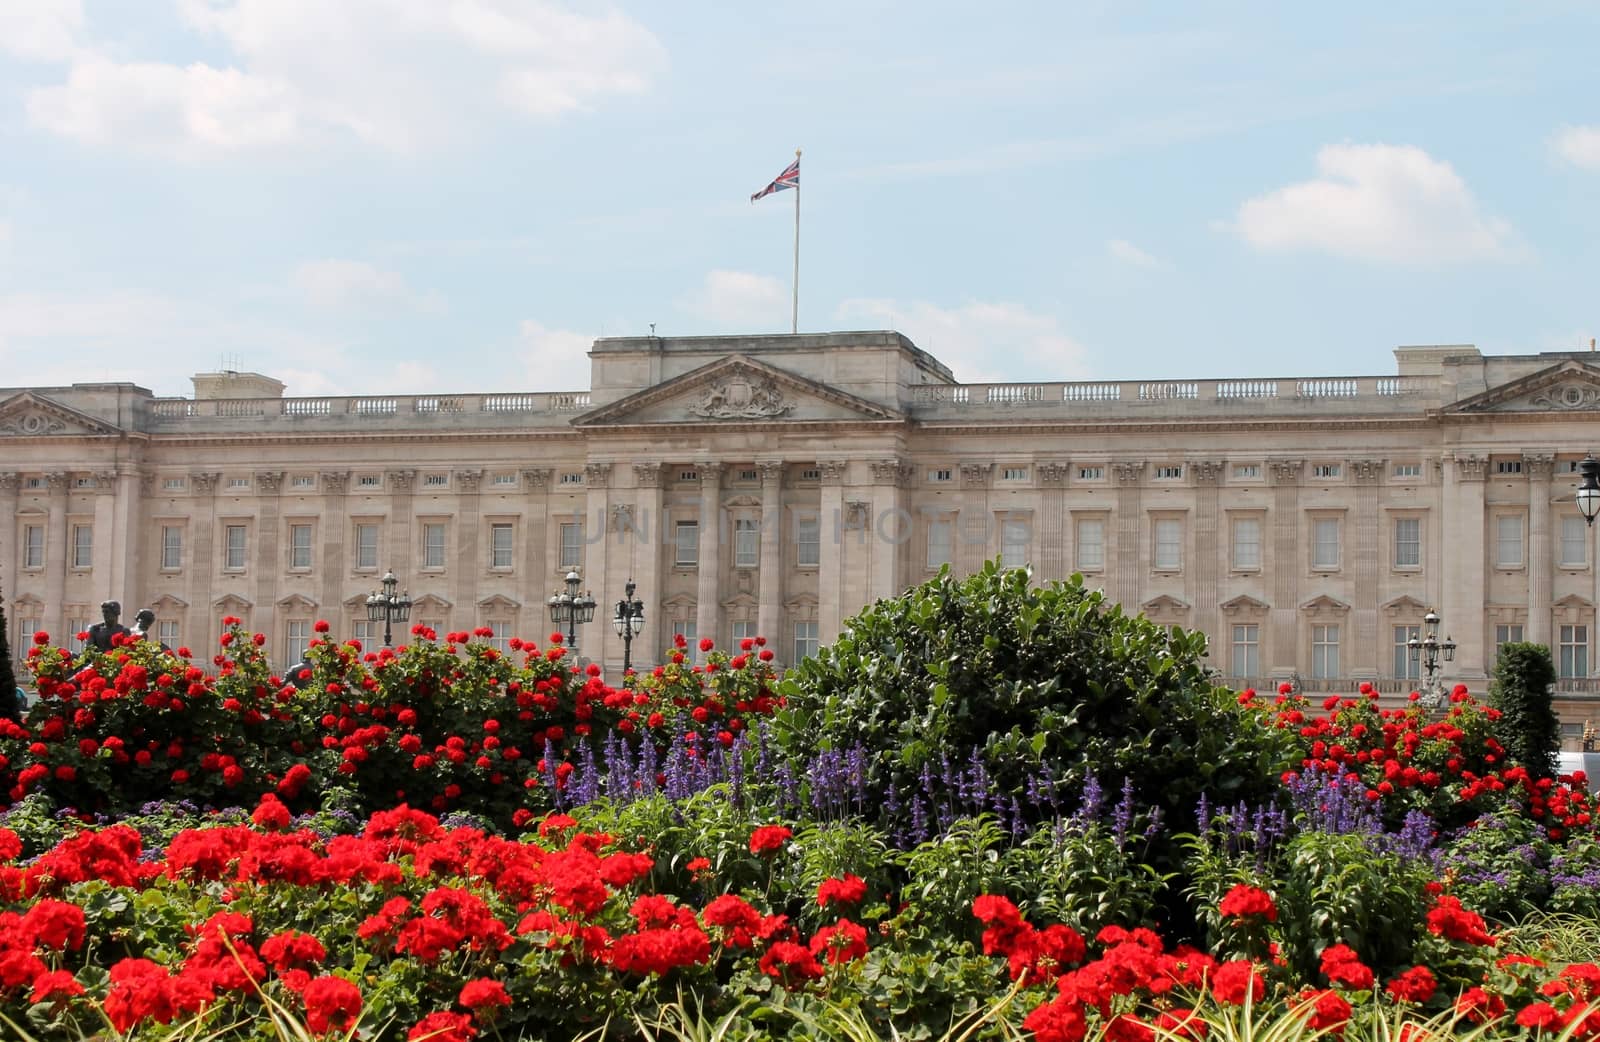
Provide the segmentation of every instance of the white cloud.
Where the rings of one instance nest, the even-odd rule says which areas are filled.
[[[401,274],[360,261],[330,258],[302,263],[291,275],[291,283],[310,303],[323,308],[359,308],[400,303],[433,313],[444,311],[444,299],[434,291],[419,292],[412,288]]]
[[[1324,146],[1317,155],[1318,179],[1289,185],[1242,203],[1234,227],[1249,244],[1264,251],[1312,250],[1361,260],[1420,266],[1484,259],[1509,258],[1521,252],[1508,222],[1481,214],[1479,204],[1452,166],[1413,146],[1343,144]]]
[[[475,129],[505,109],[544,119],[587,108],[609,96],[645,91],[665,66],[665,50],[646,27],[616,11],[573,10],[541,0],[179,0],[188,26],[220,42],[233,58],[218,65],[120,61],[93,55],[76,56],[64,83],[33,89],[27,96],[28,113],[37,127],[90,144],[130,147],[187,158],[347,137],[398,152],[416,150]],[[61,47],[38,45],[64,59]]]
[[[1135,267],[1147,269],[1156,269],[1164,266],[1163,262],[1130,242],[1120,239],[1112,239],[1107,242],[1107,252],[1116,260]]]
[[[587,354],[593,344],[593,338],[576,332],[549,328],[534,320],[524,320],[520,325],[521,349],[519,357],[521,373],[515,374],[524,382],[517,384],[543,391],[564,391],[588,389],[591,385],[590,359]]]
[[[81,0],[0,0],[0,52],[6,52],[24,60],[57,61],[69,59],[78,49],[77,40],[84,22]]]
[[[746,332],[788,329],[792,315],[792,287],[776,278],[748,272],[725,270],[713,270],[707,274],[701,287],[677,301],[678,306],[698,319],[719,327]]]
[[[1600,126],[1564,126],[1552,139],[1552,147],[1559,157],[1572,165],[1589,170],[1600,170]]]
[[[907,335],[912,341],[951,368],[958,380],[966,382],[1053,381],[1087,378],[1090,374],[1084,347],[1062,330],[1055,318],[1013,303],[973,301],[951,309],[923,301],[898,301],[882,299],[851,299],[840,304],[837,317],[860,328],[893,328]]]

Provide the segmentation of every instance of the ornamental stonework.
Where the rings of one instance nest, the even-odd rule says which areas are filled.
[[[691,414],[705,419],[759,419],[772,418],[788,414],[794,407],[771,377],[737,373],[724,380],[713,382],[704,388],[699,398],[687,408]]]
[[[1600,388],[1590,384],[1578,383],[1565,383],[1532,396],[1529,400],[1534,406],[1549,409],[1567,411],[1600,409]]]
[[[29,410],[0,422],[0,434],[18,436],[37,436],[55,434],[66,430],[67,426],[61,419],[38,410]]]

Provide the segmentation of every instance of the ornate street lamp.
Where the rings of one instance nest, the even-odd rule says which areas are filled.
[[[1438,676],[1441,661],[1452,662],[1457,645],[1448,635],[1441,641],[1438,636],[1440,617],[1432,608],[1424,616],[1425,635],[1420,638],[1412,636],[1406,642],[1413,663],[1421,662],[1426,677],[1423,687],[1421,702],[1427,709],[1438,709],[1445,704],[1445,692]]]
[[[1587,524],[1592,527],[1597,515],[1600,515],[1600,460],[1596,460],[1592,454],[1588,454],[1577,466],[1581,477],[1581,483],[1575,495],[1575,501]]]
[[[636,585],[630,577],[625,584],[624,597],[616,603],[612,622],[616,633],[623,640],[624,646],[623,672],[625,676],[631,671],[631,644],[633,639],[641,633],[644,625],[644,603],[635,597]]]
[[[553,624],[559,629],[565,625],[568,648],[577,649],[576,626],[592,621],[597,603],[589,593],[579,593],[581,578],[575,569],[565,576],[565,591],[558,591],[549,598],[548,603]]]
[[[392,647],[392,624],[396,622],[404,623],[408,621],[413,601],[406,593],[396,594],[397,579],[391,570],[386,572],[381,581],[382,593],[375,591],[367,598],[366,604],[369,622],[384,622],[384,647]]]

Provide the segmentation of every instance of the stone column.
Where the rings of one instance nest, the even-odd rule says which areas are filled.
[[[962,490],[956,528],[953,573],[958,578],[975,573],[990,556],[995,540],[995,524],[988,507],[987,492],[993,469],[993,463],[980,461],[960,463]]]
[[[46,579],[45,604],[42,625],[59,646],[66,646],[71,636],[65,632],[64,598],[66,574],[71,557],[67,519],[67,505],[70,476],[62,471],[45,475],[48,488],[45,567]],[[115,596],[110,591],[106,591],[101,599]]]
[[[905,562],[911,542],[913,523],[902,502],[902,488],[911,480],[912,466],[894,457],[870,463],[873,480],[871,495],[871,515],[865,535],[869,551],[869,575],[865,604],[877,599],[895,597],[904,591]]]
[[[1038,556],[1037,578],[1043,580],[1063,580],[1072,573],[1067,552],[1068,540],[1067,532],[1068,518],[1065,487],[1070,465],[1065,461],[1038,463],[1039,507],[1036,517]]]
[[[1268,461],[1269,476],[1273,486],[1272,529],[1272,560],[1269,566],[1273,577],[1273,592],[1270,610],[1272,642],[1269,659],[1263,654],[1263,667],[1270,661],[1273,675],[1284,676],[1299,669],[1303,660],[1309,674],[1309,649],[1300,648],[1298,626],[1299,579],[1302,570],[1299,551],[1299,486],[1305,461],[1296,459],[1277,459]]]
[[[188,477],[193,506],[190,510],[190,544],[186,564],[188,597],[191,614],[186,627],[186,642],[204,658],[215,646],[221,632],[220,619],[214,604],[214,579],[218,571],[218,563],[215,558],[215,494],[220,478],[220,472],[193,472]]]
[[[1207,635],[1209,648],[1220,649],[1218,580],[1220,556],[1228,551],[1227,540],[1218,538],[1219,484],[1224,464],[1215,461],[1201,460],[1188,463],[1187,468],[1196,490],[1195,522],[1191,540],[1194,562],[1192,583],[1189,588],[1194,605],[1193,626]],[[1221,657],[1213,650],[1212,662],[1220,661]]]
[[[1552,586],[1554,572],[1551,512],[1553,454],[1524,454],[1523,470],[1528,482],[1529,496],[1529,541],[1527,626],[1526,637],[1530,641],[1551,647]]]
[[[255,607],[251,620],[253,629],[266,635],[270,662],[279,663],[285,656],[284,649],[276,643],[280,636],[275,629],[276,613],[276,596],[285,563],[280,551],[280,496],[284,471],[255,472],[254,482],[259,504],[256,536],[257,550],[254,571],[254,597]]]
[[[16,471],[0,472],[0,536],[5,537],[0,541],[10,551],[0,555],[0,597],[8,591],[13,598],[21,592],[18,582],[22,560],[22,531],[17,523],[18,491],[20,476]],[[13,655],[26,655],[26,648],[19,651],[13,649]]]
[[[817,461],[822,478],[818,521],[820,548],[818,574],[818,622],[819,640],[823,643],[832,642],[838,635],[843,618],[842,593],[842,571],[844,494],[843,487],[847,466],[844,460]],[[786,634],[769,635],[769,642],[775,643],[781,659],[789,657],[784,653],[791,646]]]
[[[637,585],[636,594],[645,605],[644,626],[633,642],[631,656],[635,669],[643,672],[659,661],[668,641],[663,629],[663,578],[667,555],[673,553],[675,545],[670,538],[663,489],[666,465],[659,462],[633,464],[638,514],[636,518],[637,540],[630,550],[632,575]]]
[[[1141,572],[1143,519],[1141,482],[1147,461],[1119,461],[1111,465],[1117,488],[1116,527],[1111,550],[1115,571],[1110,593],[1130,615],[1140,611]]]
[[[479,468],[453,470],[451,481],[456,501],[455,524],[455,558],[450,573],[450,599],[455,602],[461,629],[470,629],[478,626],[477,608],[479,577],[485,573],[487,563],[480,550],[479,525],[481,506],[479,491],[483,470]]]
[[[377,564],[379,576],[392,570],[400,582],[400,587],[415,599],[430,593],[442,597],[442,591],[420,589],[414,581],[419,574],[418,567],[421,547],[413,535],[415,482],[416,472],[413,467],[386,471],[388,498],[388,522],[385,527],[387,546],[379,551],[383,554]],[[452,619],[444,619],[440,637],[451,628]],[[421,621],[414,612],[412,622]],[[408,643],[409,622],[405,628]]]
[[[1442,636],[1451,636],[1458,645],[1453,669],[1447,675],[1446,683],[1453,679],[1482,679],[1485,675],[1484,634],[1484,610],[1488,562],[1486,542],[1485,481],[1488,458],[1464,453],[1445,458],[1443,549],[1445,554],[1442,614]]]
[[[111,528],[105,537],[110,552],[108,564],[111,588],[123,590],[128,598],[143,606],[147,603],[146,577],[150,570],[148,563],[153,558],[147,553],[141,554],[140,548],[150,546],[152,539],[159,538],[159,532],[152,532],[145,505],[153,488],[153,476],[141,474],[136,464],[125,463],[96,475],[99,487],[110,486],[112,502]],[[140,571],[134,570],[142,562],[147,566]],[[101,536],[96,532],[97,548]]]
[[[775,648],[779,644],[782,622],[784,568],[783,563],[783,539],[782,480],[785,466],[781,460],[761,460],[756,462],[761,481],[762,501],[758,615],[757,632]]]
[[[346,553],[346,544],[354,535],[349,530],[347,492],[350,473],[347,469],[320,472],[321,577],[319,598],[321,616],[332,623],[332,636],[341,641],[353,635],[346,629],[352,621],[344,606],[347,579],[350,573],[350,555]]]
[[[1385,655],[1390,643],[1379,638],[1379,576],[1381,563],[1379,490],[1384,468],[1383,460],[1349,460],[1348,465],[1356,486],[1351,560],[1354,588],[1352,612],[1354,627],[1350,675],[1357,679],[1374,680],[1383,675]]]
[[[720,633],[722,561],[720,533],[719,529],[723,519],[721,507],[721,480],[724,466],[721,462],[701,461],[696,464],[700,480],[700,497],[698,519],[698,540],[696,626],[698,639],[711,638],[716,641]]]
[[[613,466],[610,462],[586,463],[584,472],[585,500],[584,534],[587,545],[584,556],[584,592],[592,594],[597,602],[594,620],[577,630],[581,657],[605,666],[612,641],[617,641],[615,656],[620,663],[620,639],[615,636],[611,628],[608,596],[620,588],[620,582],[613,584],[608,565],[609,549],[612,539],[609,483]]]

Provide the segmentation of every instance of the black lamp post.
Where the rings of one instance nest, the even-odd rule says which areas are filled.
[[[565,576],[565,591],[559,591],[551,596],[548,601],[552,622],[558,629],[565,625],[568,648],[577,649],[576,626],[592,621],[597,603],[589,593],[579,593],[581,578],[575,569]]]
[[[1578,463],[1578,469],[1581,476],[1581,483],[1575,495],[1575,502],[1588,525],[1592,527],[1597,515],[1600,515],[1600,462],[1591,453]]]
[[[631,670],[631,644],[633,639],[642,632],[644,621],[644,603],[635,597],[636,585],[630,577],[625,584],[624,598],[616,603],[613,620],[614,630],[624,643],[623,671],[625,675]]]
[[[1424,616],[1425,633],[1420,639],[1414,635],[1406,641],[1413,664],[1420,660],[1426,677],[1421,703],[1431,709],[1441,708],[1445,700],[1443,688],[1437,677],[1441,662],[1452,662],[1457,645],[1447,636],[1441,641],[1438,636],[1440,616],[1431,609]]]
[[[397,622],[405,623],[409,618],[412,602],[407,593],[395,594],[398,581],[392,571],[387,571],[381,580],[382,593],[374,592],[368,597],[366,602],[369,622],[384,622],[384,647],[392,647],[392,623]]]

